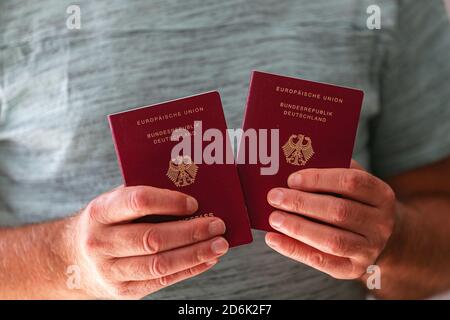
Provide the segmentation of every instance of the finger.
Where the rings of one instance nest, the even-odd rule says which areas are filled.
[[[330,193],[343,195],[344,197],[365,203],[374,206],[381,204],[386,201],[386,196],[389,196],[392,191],[386,183],[372,175],[363,171],[355,169],[349,169],[336,168],[332,169],[305,169],[291,174],[288,179],[288,184],[289,188],[310,192]]]
[[[363,274],[364,272],[354,267],[349,258],[337,257],[320,251],[285,235],[270,232],[266,234],[266,243],[273,249],[283,255],[328,274],[335,278],[342,279],[352,279],[360,277],[359,273]]]
[[[129,221],[148,215],[162,214],[169,215],[189,215],[195,212],[198,207],[198,203],[194,198],[179,192],[166,189],[161,189],[148,186],[135,186],[129,187],[117,188],[110,192],[99,197],[92,201],[88,207],[91,217],[96,221],[105,224],[110,224]]]
[[[174,284],[183,280],[189,279],[202,273],[212,268],[216,263],[217,265],[218,260],[212,260],[207,262],[179,272],[174,274],[162,277],[162,278],[144,281],[134,281],[126,282],[122,287],[120,294],[122,296],[134,298],[142,297]]]
[[[103,254],[112,257],[124,257],[148,255],[166,251],[200,242],[225,233],[225,224],[221,219],[212,217],[206,217],[183,221],[178,221],[154,224],[140,223],[119,225],[106,228],[97,236],[100,248],[103,248]]]
[[[168,275],[173,274],[200,264],[217,258],[225,254],[229,247],[227,241],[221,237],[188,246],[157,254],[146,256],[119,258],[112,263],[111,268],[112,278],[118,281],[136,281],[153,279],[157,279]]]
[[[354,258],[365,257],[367,254],[365,249],[368,245],[367,240],[361,236],[341,229],[335,228],[308,220],[296,215],[275,211],[270,216],[269,221],[271,226],[276,230],[286,235],[325,253],[331,254],[335,256]]]
[[[361,234],[369,232],[372,224],[379,219],[381,219],[381,215],[377,215],[376,208],[358,202],[329,195],[306,192],[284,188],[275,188],[270,190],[267,196],[268,202],[274,207],[282,210],[296,213],[337,226],[341,228]]]

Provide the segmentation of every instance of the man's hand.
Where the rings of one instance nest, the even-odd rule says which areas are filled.
[[[343,279],[357,279],[366,273],[366,268],[376,262],[392,233],[396,219],[396,199],[393,190],[383,181],[360,169],[356,163],[352,163],[352,169],[305,169],[292,174],[288,180],[288,188],[275,188],[270,191],[267,198],[270,204],[279,210],[273,212],[269,220],[272,227],[282,234],[270,232],[266,235],[266,243],[275,250],[284,255],[322,271],[336,278]]]
[[[133,220],[148,215],[189,215],[197,210],[198,205],[195,199],[179,192],[143,186],[135,187],[120,187],[96,198],[74,219],[71,226],[74,231],[73,263],[81,268],[81,288],[90,298],[140,298],[172,284],[197,275],[211,268],[228,249],[228,242],[221,236],[225,231],[225,224],[218,218],[199,218],[187,221],[180,221],[154,224],[146,223],[127,223]]]

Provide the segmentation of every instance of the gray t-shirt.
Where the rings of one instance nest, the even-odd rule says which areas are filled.
[[[450,65],[449,61],[450,41],[449,24],[441,1],[283,0],[193,0],[77,1],[81,9],[81,30],[66,29],[66,8],[73,2],[64,0],[0,0],[0,225],[17,225],[68,216],[87,204],[92,198],[122,183],[106,118],[106,114],[216,89],[220,90],[229,127],[236,128],[240,126],[246,98],[250,71],[254,69],[360,88],[366,92],[354,157],[375,173],[383,177],[431,163],[450,154]],[[274,298],[278,299],[315,298],[364,298],[364,291],[354,282],[337,280],[276,253],[264,244],[262,232],[255,232],[253,244],[231,250],[212,271],[158,292],[152,298]],[[369,30],[366,25],[368,5],[377,4],[381,9],[381,30]]]

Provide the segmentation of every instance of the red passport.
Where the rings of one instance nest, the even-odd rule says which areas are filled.
[[[252,228],[274,232],[268,221],[269,216],[275,209],[269,205],[266,199],[268,191],[275,187],[287,187],[287,179],[290,174],[296,171],[307,168],[326,168],[349,167],[351,160],[363,96],[363,92],[359,90],[256,71],[252,73],[243,126],[244,131],[251,129],[257,130],[268,129],[267,137],[271,138],[270,129],[278,129],[279,138],[277,144],[269,144],[267,154],[277,155],[279,167],[275,175],[261,175],[261,168],[268,167],[259,161],[253,164],[239,159],[248,158],[250,150],[248,137],[241,139],[238,156],[238,168]],[[260,140],[258,148],[262,145]]]
[[[199,208],[195,214],[187,219],[205,216],[217,216],[225,222],[227,228],[225,236],[231,247],[248,243],[252,241],[251,231],[236,166],[233,161],[226,163],[205,163],[202,158],[202,152],[208,145],[208,141],[202,141],[201,133],[210,128],[216,128],[226,138],[223,148],[230,147],[230,142],[226,133],[227,129],[220,98],[218,92],[210,92],[202,94],[113,114],[108,116],[110,125],[121,170],[126,186],[147,185],[175,190],[191,195],[198,200]],[[191,138],[191,153],[185,154],[178,158],[171,156],[172,148],[180,142],[170,140],[173,131],[180,128],[184,129],[187,136]],[[148,222],[171,221],[172,217],[163,217],[147,216],[144,220]]]

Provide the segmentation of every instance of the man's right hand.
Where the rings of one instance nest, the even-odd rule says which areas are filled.
[[[179,192],[146,186],[119,187],[96,198],[72,220],[71,226],[74,233],[74,245],[72,258],[81,271],[81,288],[88,297],[106,299],[114,298],[123,299],[138,299],[177,282],[193,277],[211,268],[228,249],[228,243],[222,236],[225,231],[225,223],[218,218],[210,217],[153,224],[149,223],[128,223],[131,221],[147,215],[169,215],[180,216],[193,214],[198,208],[197,200]]]

